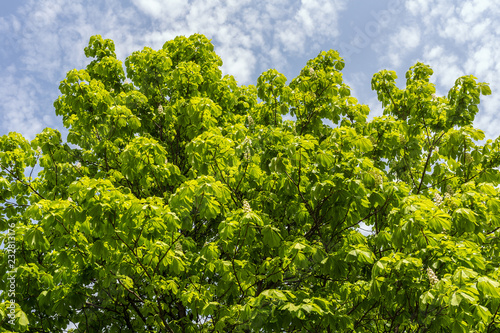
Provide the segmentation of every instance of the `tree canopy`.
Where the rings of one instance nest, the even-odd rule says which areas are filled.
[[[198,34],[167,41],[159,51],[147,47],[128,56],[124,65],[116,58],[114,42],[94,35],[84,51],[91,60],[85,69],[69,71],[59,87],[61,95],[53,104],[68,132],[66,142],[58,130],[47,128],[30,141],[13,132],[0,138],[0,225],[2,245],[0,325],[3,331],[38,332],[352,332],[495,332],[500,330],[499,236],[500,220],[500,140],[486,140],[483,131],[472,126],[482,95],[491,94],[490,87],[471,75],[458,78],[446,96],[436,96],[431,67],[418,62],[407,71],[405,88],[396,86],[396,73],[387,69],[374,74],[371,84],[383,108],[383,116],[369,118],[369,106],[360,104],[343,81],[344,59],[334,50],[319,53],[290,81],[274,69],[262,73],[255,86],[239,86],[233,77],[221,73],[222,62],[208,38]],[[8,292],[15,278],[15,298]],[[15,253],[15,265],[8,259]]]

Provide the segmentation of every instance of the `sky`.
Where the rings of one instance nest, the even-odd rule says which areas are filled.
[[[405,72],[418,61],[430,65],[434,72],[431,80],[436,86],[438,95],[446,95],[458,77],[472,74],[481,82],[489,82],[493,95],[483,97],[474,125],[484,131],[487,139],[496,139],[500,134],[500,115],[497,111],[500,94],[500,11],[496,1],[486,0],[454,1],[450,0],[180,0],[3,0],[0,6],[0,136],[12,131],[18,132],[31,140],[46,127],[56,128],[65,134],[61,118],[56,116],[53,105],[59,94],[58,86],[68,70],[85,68],[89,61],[82,51],[93,34],[114,40],[118,58],[124,62],[129,54],[146,46],[158,49],[167,41],[181,35],[204,34],[211,40],[224,63],[222,67],[223,73],[233,75],[240,84],[256,84],[259,74],[274,67],[291,81],[310,60],[323,50],[336,49],[345,60],[344,80],[351,88],[352,95],[362,103],[370,106],[372,118],[383,112],[370,83],[373,74],[383,69],[395,70],[399,77],[398,86],[403,89]]]

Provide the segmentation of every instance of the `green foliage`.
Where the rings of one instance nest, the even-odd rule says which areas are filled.
[[[73,332],[494,332],[500,330],[500,245],[499,241],[500,217],[500,140],[484,141],[484,133],[472,125],[482,95],[492,94],[489,87],[472,76],[460,77],[446,96],[436,96],[429,66],[419,63],[408,69],[405,88],[396,87],[396,72],[383,70],[373,76],[372,85],[384,109],[384,115],[368,120],[369,106],[359,104],[341,78],[344,61],[336,51],[321,52],[290,82],[274,69],[260,75],[255,86],[239,86],[232,76],[222,76],[221,62],[209,40],[199,34],[168,41],[159,51],[148,48],[132,53],[124,63],[116,59],[113,42],[93,35],[84,54],[92,60],[86,69],[70,71],[60,85],[61,96],[53,104],[68,131],[66,143],[57,130],[46,129],[30,142],[14,132],[0,138],[0,209],[2,290],[9,290],[8,229],[15,225],[16,291],[13,322],[8,315],[12,299],[4,292],[0,294],[0,324],[3,330],[38,332],[62,332],[73,326]],[[40,170],[34,178],[31,170],[38,164]],[[297,120],[283,120],[288,113]],[[332,121],[333,128],[324,124],[325,119]]]

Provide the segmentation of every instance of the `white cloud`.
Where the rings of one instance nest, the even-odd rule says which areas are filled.
[[[446,38],[452,39],[456,42],[464,44],[463,43],[467,42],[469,33],[469,28],[467,24],[462,20],[456,16],[445,19],[443,22],[443,29],[438,31],[438,33],[441,37]]]
[[[452,0],[429,0],[429,12],[425,12],[419,13],[424,17],[428,17],[429,19],[442,18],[448,17],[454,14],[456,10],[456,2]],[[426,24],[432,24],[431,21],[425,20]]]
[[[332,38],[338,35],[338,13],[344,9],[345,0],[328,1],[324,0],[312,0],[294,1],[280,0],[271,2],[262,0],[252,1],[230,1],[226,3],[217,1],[195,0],[189,4],[189,9],[184,17],[180,17],[174,21],[158,17],[150,11],[143,9],[150,17],[158,28],[145,34],[144,39],[157,47],[177,35],[189,35],[193,33],[203,33],[212,40],[216,47],[216,51],[222,55],[225,72],[237,64],[245,62],[247,66],[236,65],[239,71],[233,73],[237,80],[244,84],[248,84],[252,73],[265,71],[269,59],[276,56],[276,50],[280,50],[282,55],[281,66],[291,56],[300,56],[327,38]],[[143,7],[147,4],[160,6],[160,1],[134,0],[135,4]],[[160,8],[155,7],[157,12],[163,12],[167,6],[163,1]]]
[[[500,122],[498,118],[498,105],[500,105],[500,91],[497,85],[497,89],[492,88],[493,94],[489,96],[483,97],[481,98],[480,111],[474,123],[476,127],[482,130],[486,133],[486,138],[491,139],[495,138],[499,136],[499,132]]]
[[[494,59],[500,60],[500,58],[493,53],[500,51],[497,47],[496,50],[493,50],[493,45],[482,45],[477,49],[471,50],[468,61],[463,65],[467,72],[472,73],[476,76],[485,78],[488,77],[494,64],[491,60]]]
[[[14,16],[10,16],[11,22],[10,22],[12,26],[14,34],[15,33],[19,33],[19,32],[21,29],[21,23],[18,18]]]
[[[430,1],[428,0],[408,0],[410,1],[406,1],[406,7],[411,13],[415,15],[418,14],[427,13],[429,9],[429,5]]]
[[[475,0],[472,1],[464,1],[460,10],[460,16],[466,23],[470,23],[479,19],[480,19],[483,14],[486,10],[492,9],[497,6],[493,1]]]
[[[133,0],[132,2],[142,11],[148,15],[158,19],[174,19],[186,15],[189,5],[188,0],[171,0],[167,1],[159,0]]]
[[[411,50],[417,47],[420,43],[420,39],[421,35],[419,27],[413,26],[409,26],[401,29],[399,33],[396,38],[396,46],[404,48],[403,52]]]
[[[383,61],[391,65],[391,68],[399,67],[402,63],[403,59],[412,51],[420,45],[421,39],[421,32],[419,26],[411,26],[407,25],[399,29],[400,30],[389,38],[384,39],[381,43],[383,46],[377,44],[376,49],[381,50],[381,49],[387,51],[382,57]]]
[[[285,29],[278,32],[277,35],[280,45],[282,45],[285,52],[292,53],[290,52],[300,53],[304,49],[304,45],[306,41],[304,33],[300,28],[291,25]]]
[[[489,82],[494,94],[500,93],[500,65],[500,47],[497,46],[500,35],[500,29],[496,24],[500,10],[495,2],[482,0],[472,0],[460,2],[454,2],[450,0],[413,0],[406,2],[407,12],[401,17],[401,21],[410,22],[413,27],[420,30],[419,38],[424,47],[413,49],[413,56],[430,65],[433,69],[438,92],[443,95],[452,87],[459,76],[471,74],[478,77],[478,81],[484,81]],[[498,97],[488,96],[484,98],[475,124],[484,130],[489,138],[500,135],[500,118],[494,116],[498,103]],[[407,40],[409,45],[416,44],[408,39],[412,35],[395,32],[391,39],[398,41]],[[395,48],[385,48],[385,57],[397,57],[400,61],[404,56],[394,56]]]
[[[458,65],[459,57],[449,50],[441,46],[436,46],[434,47],[428,47],[424,48],[423,57],[422,61],[433,69],[434,73],[434,79],[438,85],[438,92],[442,94],[446,94],[448,90],[453,86],[457,78],[466,74]],[[443,92],[443,88],[447,90]]]
[[[19,91],[24,101],[16,101],[16,94],[3,95],[11,106],[26,110],[39,106],[42,111],[26,114],[45,124],[53,112],[52,102],[57,93],[58,83],[69,69],[84,67],[88,62],[82,51],[91,35],[98,34],[115,41],[117,55],[122,60],[131,53],[147,45],[157,49],[176,36],[202,33],[211,39],[224,63],[223,72],[234,75],[241,84],[255,83],[255,78],[270,67],[289,72],[292,67],[297,71],[304,64],[304,60],[315,56],[320,50],[351,42],[339,34],[347,7],[355,3],[344,0],[174,0],[170,1],[152,0],[132,0],[132,4],[115,0],[103,2],[95,0],[41,0],[28,2],[15,14],[0,18],[1,61],[10,57],[3,68],[16,63],[10,78],[20,78],[14,91]],[[500,26],[497,25],[499,10],[492,1],[472,0],[457,2],[450,0],[389,0],[386,6],[372,12],[368,21],[358,27],[368,38],[366,45],[357,49],[356,57],[363,58],[366,64],[355,64],[350,57],[345,58],[350,66],[397,69],[399,76],[418,59],[430,64],[434,71],[438,91],[447,92],[459,75],[474,74],[482,81],[490,82],[494,93],[500,89],[500,47],[496,47],[500,34]],[[482,107],[491,124],[500,125],[491,115],[497,111],[489,96]],[[4,102],[0,107],[1,116],[20,122],[19,117],[8,113]],[[356,86],[356,92],[361,94],[370,84]],[[33,79],[40,88],[27,84]],[[33,132],[28,125],[23,125],[26,132]],[[35,91],[29,94],[22,94],[23,89]],[[358,6],[354,12],[365,10]],[[31,121],[36,130],[37,121]]]
[[[3,120],[0,125],[0,129],[3,133],[14,129],[31,138],[42,129],[48,126],[57,127],[53,124],[60,124],[54,113],[53,102],[58,94],[58,86],[68,70],[85,67],[89,60],[85,58],[83,50],[92,34],[98,34],[115,39],[119,50],[127,47],[123,40],[128,41],[129,22],[133,22],[129,10],[119,10],[120,2],[109,2],[110,7],[102,7],[89,1],[83,6],[81,1],[58,0],[54,1],[43,0],[36,2],[29,2],[18,10],[17,14],[2,18],[2,32],[12,38],[6,43],[9,48],[7,54],[6,65],[16,63],[15,68],[2,82],[0,113]],[[116,9],[117,16],[113,14]]]
[[[299,8],[296,12],[292,19],[285,20],[283,23],[288,27],[287,31],[295,33],[300,40],[296,42],[300,44],[304,44],[309,40],[317,40],[321,38],[330,37],[330,38],[338,36],[339,32],[338,21],[338,17],[340,12],[345,9],[345,1],[309,0],[302,0]],[[290,40],[289,36],[283,41]],[[302,48],[299,52],[305,52]],[[297,51],[295,47],[293,51]]]
[[[0,122],[6,127],[2,129],[8,132],[20,132],[27,138],[31,140],[45,127],[40,120],[41,107],[37,102],[38,96],[43,89],[33,77],[27,77],[20,79],[18,76],[14,75],[15,71],[11,68],[2,73],[2,80],[0,80],[0,98],[2,101]]]
[[[238,78],[243,82],[250,82],[253,74],[253,70],[256,60],[255,56],[250,49],[242,48],[233,49],[235,48],[227,49],[222,48],[219,53],[224,62],[222,68],[224,74],[229,74],[234,76]]]

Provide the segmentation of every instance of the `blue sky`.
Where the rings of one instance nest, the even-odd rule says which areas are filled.
[[[234,76],[242,84],[255,84],[259,74],[270,68],[276,68],[290,80],[297,75],[308,59],[315,57],[322,50],[337,49],[345,59],[344,80],[351,86],[353,96],[370,106],[372,116],[381,114],[380,104],[370,86],[371,75],[382,69],[396,70],[402,87],[405,71],[419,60],[427,64],[434,69],[433,79],[439,95],[445,95],[459,76],[472,74],[482,81],[490,83],[493,94],[483,98],[475,125],[484,131],[488,140],[500,136],[500,115],[497,111],[500,93],[500,11],[495,1],[485,0],[454,1],[450,0],[236,0],[104,0],[3,1],[0,7],[0,136],[14,130],[31,139],[46,127],[56,128],[65,133],[61,119],[55,116],[53,102],[59,94],[58,87],[66,72],[74,68],[84,68],[88,62],[83,51],[91,35],[98,34],[115,41],[118,56],[122,61],[134,51],[147,46],[157,49],[175,36],[202,33],[212,40],[218,53],[224,62],[223,72]]]

